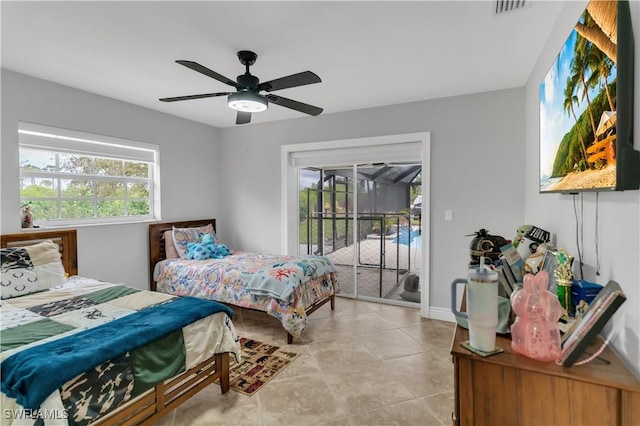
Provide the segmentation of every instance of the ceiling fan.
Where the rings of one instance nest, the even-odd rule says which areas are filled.
[[[261,83],[258,78],[250,74],[249,67],[254,64],[257,58],[257,54],[250,51],[242,50],[237,53],[239,60],[246,67],[246,71],[234,81],[193,61],[177,60],[177,63],[235,88],[237,92],[221,92],[163,98],[158,99],[163,102],[171,102],[228,95],[227,102],[230,108],[237,110],[236,124],[245,124],[251,122],[251,113],[265,111],[268,107],[269,102],[314,116],[319,115],[324,109],[269,93],[264,95],[259,92],[268,92],[322,82],[319,76],[309,70]]]

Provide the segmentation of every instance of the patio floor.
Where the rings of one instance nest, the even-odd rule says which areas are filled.
[[[385,258],[384,267],[380,273],[380,253],[381,243],[379,239],[368,239],[360,242],[359,265],[357,269],[358,279],[358,295],[369,297],[408,302],[400,296],[404,289],[402,283],[410,268],[413,273],[418,273],[421,253],[419,249],[395,243],[389,239],[384,240]],[[342,295],[354,295],[353,259],[355,246],[351,245],[325,255],[337,266]]]

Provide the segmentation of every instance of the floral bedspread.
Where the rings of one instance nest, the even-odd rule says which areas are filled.
[[[173,295],[198,297],[230,304],[241,307],[260,310],[278,319],[286,330],[294,337],[299,337],[307,322],[306,308],[318,301],[339,292],[335,267],[326,257],[316,256],[308,256],[302,257],[243,252],[234,252],[234,254],[221,259],[192,260],[182,259],[170,259],[159,262],[155,267],[154,279],[157,283],[157,291]],[[275,293],[282,291],[282,297],[274,297],[274,294],[268,294],[272,289]],[[254,288],[263,286],[263,291],[256,292]],[[269,290],[264,292],[264,282]]]

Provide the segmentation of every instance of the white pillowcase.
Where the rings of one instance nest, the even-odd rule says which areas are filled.
[[[1,278],[0,283],[2,299],[17,297],[41,291],[64,284],[66,280],[64,268],[61,259],[58,245],[49,240],[46,240],[36,244],[23,247],[5,248],[1,250],[1,263],[0,268]]]

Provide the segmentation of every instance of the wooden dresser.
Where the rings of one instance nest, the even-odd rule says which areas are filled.
[[[640,425],[640,383],[609,347],[599,356],[610,363],[596,359],[584,365],[567,368],[551,363],[537,361],[515,353],[511,348],[511,339],[498,336],[496,344],[505,352],[488,357],[481,357],[463,348],[460,343],[469,339],[467,330],[457,325],[453,339],[451,350],[454,365],[455,399],[453,425],[488,425],[492,426],[539,425],[549,426],[554,425]],[[587,350],[592,353],[597,350],[598,345],[594,345]]]

